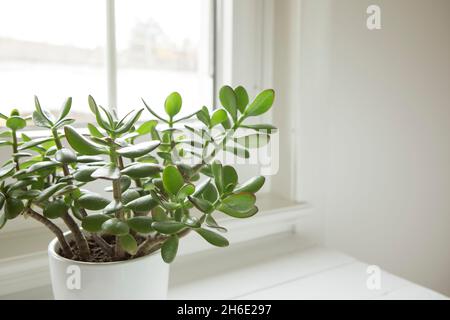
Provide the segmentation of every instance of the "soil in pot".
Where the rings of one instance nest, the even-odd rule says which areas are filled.
[[[89,260],[82,260],[80,257],[79,250],[74,240],[67,241],[74,255],[73,257],[67,257],[59,247],[57,254],[65,258],[77,261],[81,261],[97,263],[113,262],[114,261],[111,256],[110,256],[94,241],[92,237],[86,236],[91,253]],[[101,236],[105,241],[112,246],[115,246],[116,241],[116,237],[112,236]],[[146,238],[137,236],[136,240],[139,246]],[[128,260],[133,256],[126,254],[125,258],[120,260]]]

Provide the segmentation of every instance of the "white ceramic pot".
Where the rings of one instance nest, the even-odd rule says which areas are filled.
[[[166,299],[167,297],[169,270],[169,265],[164,262],[158,253],[131,260],[105,263],[94,263],[74,261],[60,256],[57,252],[59,248],[59,244],[56,238],[50,242],[48,249],[50,272],[54,298],[58,300],[93,300],[100,299],[111,300],[138,299],[142,300],[155,299]],[[68,239],[70,239],[70,234],[68,234]]]

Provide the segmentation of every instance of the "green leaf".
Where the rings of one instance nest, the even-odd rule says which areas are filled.
[[[271,89],[267,89],[260,93],[250,105],[246,109],[244,114],[247,116],[257,116],[263,114],[269,110],[272,106],[274,101],[275,95],[274,90]]]
[[[266,134],[262,134],[257,133],[237,138],[234,138],[234,141],[239,144],[245,147],[246,148],[259,148],[264,146],[267,145],[270,140],[270,136]]]
[[[120,170],[115,164],[111,163],[96,169],[91,175],[91,177],[95,179],[116,180],[120,178],[121,174]]]
[[[98,138],[104,138],[104,136],[97,127],[90,123],[89,122],[87,126],[89,131],[91,135],[92,136]]]
[[[91,178],[91,174],[99,168],[97,167],[83,167],[79,169],[73,174],[74,179],[81,182],[88,182],[93,181],[96,179],[92,177]]]
[[[166,98],[165,103],[165,110],[171,119],[177,114],[180,112],[182,104],[182,99],[179,93],[175,92],[173,92]]]
[[[68,185],[67,184],[66,182],[59,182],[61,183],[54,184],[50,186],[43,190],[42,191],[38,197],[36,197],[35,201],[39,203],[39,202],[43,202],[47,200],[54,194],[59,190]]]
[[[136,216],[138,217],[134,217],[127,220],[127,223],[131,229],[139,233],[146,234],[153,232],[154,230],[152,227],[153,220],[151,217],[145,216]]]
[[[7,198],[4,210],[6,218],[10,220],[16,218],[24,209],[24,205],[22,201],[14,198]]]
[[[181,188],[182,188],[184,184],[184,180],[183,177],[179,171],[175,166],[171,165],[169,165],[164,169],[163,173],[163,177],[162,177],[165,190],[172,194],[172,195],[176,195]]]
[[[174,221],[162,221],[160,222],[153,222],[152,225],[153,229],[163,234],[173,234],[178,232],[187,227],[182,223]]]
[[[161,255],[165,263],[170,263],[174,260],[177,253],[179,242],[179,237],[176,235],[172,235],[164,242],[161,248]]]
[[[102,224],[106,221],[110,219],[111,219],[111,217],[103,214],[94,214],[83,218],[82,221],[82,228],[87,231],[90,232],[94,233],[99,232],[102,230]]]
[[[224,86],[220,89],[219,94],[219,98],[222,105],[228,112],[232,118],[232,119],[236,121],[237,115],[237,99],[236,95],[234,91],[231,87],[227,86]]]
[[[68,209],[68,207],[66,203],[62,199],[58,199],[53,201],[46,205],[43,211],[44,216],[50,219],[55,219],[63,216],[67,213]]]
[[[23,129],[26,125],[26,120],[19,116],[10,116],[6,122],[6,126],[12,130],[15,131]]]
[[[119,211],[123,208],[123,204],[118,200],[114,199],[103,209],[103,213],[106,214],[110,214],[115,213]]]
[[[214,211],[214,206],[208,201],[204,199],[193,197],[189,197],[189,199],[194,206],[200,211],[208,214]]]
[[[261,189],[265,182],[265,177],[263,176],[258,176],[250,179],[241,185],[240,185],[233,191],[236,193],[240,193],[244,192],[255,193]]]
[[[61,108],[60,115],[58,120],[61,120],[65,118],[69,113],[71,108],[72,102],[72,98],[70,97],[66,99]]]
[[[161,172],[161,168],[159,165],[150,163],[137,163],[129,166],[122,170],[122,174],[128,175],[132,178],[143,178],[152,176],[160,172]]]
[[[158,119],[166,123],[169,122],[163,118],[153,111],[147,104],[143,99],[141,99],[148,111],[154,116]]]
[[[158,123],[156,120],[150,120],[141,124],[136,130],[140,135],[143,135],[151,133],[156,127]]]
[[[7,221],[6,214],[4,212],[0,211],[0,231],[3,228]]]
[[[129,232],[129,227],[126,222],[120,220],[116,218],[113,218],[106,221],[102,224],[101,228],[105,233],[118,236],[122,236],[128,234]]]
[[[65,126],[64,129],[66,138],[68,142],[74,150],[84,155],[95,155],[107,153],[107,151],[104,147],[94,143],[83,136],[76,131],[76,129],[70,126]]]
[[[79,163],[83,163],[94,164],[98,162],[102,162],[103,160],[103,158],[99,156],[84,156],[82,155],[77,157],[77,162]]]
[[[215,160],[211,165],[211,170],[214,177],[216,187],[221,195],[224,191],[223,176],[222,164],[217,160]]]
[[[218,225],[216,221],[212,216],[211,214],[208,214],[206,217],[205,221],[207,226],[211,228],[213,228],[220,232],[227,232],[227,229]]]
[[[223,182],[224,190],[227,192],[232,192],[234,188],[238,182],[238,176],[236,170],[231,166],[227,165],[223,167]]]
[[[66,164],[72,163],[77,161],[77,157],[75,153],[72,150],[65,148],[58,150],[55,155],[55,158],[58,162]]]
[[[201,194],[211,182],[211,179],[209,178],[200,183],[196,186],[196,189],[193,195],[195,197]]]
[[[47,137],[43,138],[40,138],[31,140],[24,143],[18,148],[19,151],[29,149],[38,145],[52,141],[53,141],[53,138],[51,137]]]
[[[229,245],[229,243],[227,239],[220,235],[212,231],[206,229],[200,228],[199,229],[195,229],[196,232],[208,242],[211,244],[215,246],[221,247],[225,247]]]
[[[14,173],[15,168],[14,164],[11,164],[4,167],[0,168],[0,179],[3,179],[8,177]]]
[[[218,198],[218,192],[215,186],[211,183],[207,185],[207,186],[203,192],[202,195],[203,198],[211,203],[215,203],[215,202]]]
[[[35,101],[35,105],[36,111],[37,111],[46,119],[50,126],[53,126],[53,123],[54,119],[52,115],[41,107],[40,103],[37,96],[34,97]]]
[[[126,204],[127,208],[137,212],[147,212],[149,211],[158,205],[158,202],[150,195],[147,195],[140,197]]]
[[[59,166],[60,164],[55,161],[44,161],[33,164],[25,171],[29,174],[33,173],[34,174],[42,172],[48,170],[52,170]]]
[[[122,201],[125,205],[134,200],[140,197],[140,196],[139,192],[133,189],[129,189],[125,191],[124,191],[122,195]],[[123,176],[121,177],[125,177],[127,176]]]
[[[135,158],[143,156],[149,153],[155,149],[160,145],[160,141],[152,141],[148,142],[145,142],[134,145],[128,146],[130,147],[125,147],[117,150],[117,153],[122,156],[128,158]]]
[[[144,109],[141,109],[138,111],[131,117],[125,122],[117,129],[115,131],[116,134],[122,134],[127,132],[130,131],[130,130],[138,120]],[[124,120],[123,118],[122,121]]]
[[[210,127],[211,123],[210,114],[209,116],[209,111],[204,105],[201,110],[196,113],[197,119],[206,125],[206,126]],[[185,127],[189,128],[188,126]]]
[[[254,195],[250,193],[241,193],[237,194],[233,194],[229,196],[222,200],[222,204],[236,211],[245,212],[246,212],[253,208],[253,207],[255,203],[256,199]]]
[[[0,193],[0,212],[2,209],[6,199],[5,195],[1,192]]]
[[[136,254],[138,247],[138,245],[135,239],[132,235],[128,234],[119,237],[119,243],[122,248],[128,253],[132,255]]]
[[[241,114],[243,114],[249,102],[249,97],[247,92],[245,88],[241,86],[239,86],[234,89],[236,95],[237,101],[237,107]]]
[[[217,109],[213,114],[211,118],[211,127],[213,127],[227,120],[228,118],[226,111],[223,109]]]
[[[239,211],[232,208],[226,205],[222,204],[218,207],[218,210],[226,214],[235,218],[248,218],[253,216],[258,212],[258,208],[255,206],[254,206],[250,209],[247,211]]]
[[[177,194],[177,198],[179,201],[182,200],[191,195],[195,192],[195,187],[193,184],[187,183],[189,184],[184,184],[180,189]]]
[[[161,206],[156,206],[152,211],[152,216],[153,220],[159,222],[168,220],[168,217],[165,211]]]
[[[95,211],[104,209],[110,202],[110,201],[97,194],[93,193],[86,193],[77,199],[77,202],[81,207],[86,209]]]
[[[51,125],[47,119],[42,114],[37,111],[34,111],[32,115],[32,118],[34,123],[37,127],[50,128],[51,128]]]

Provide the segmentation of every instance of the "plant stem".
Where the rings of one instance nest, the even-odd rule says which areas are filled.
[[[61,229],[48,219],[36,212],[30,208],[28,208],[27,212],[30,217],[43,224],[54,233],[58,240],[60,244],[65,256],[69,259],[73,257],[73,253],[65,238]]]
[[[13,148],[13,153],[16,154],[18,151],[18,144],[17,135],[15,130],[12,130],[12,138],[13,142],[12,146]],[[13,161],[15,165],[16,172],[20,170],[20,167],[17,155],[14,155],[13,160]]]
[[[111,257],[115,256],[114,255],[114,249],[112,245],[111,245],[104,239],[99,235],[95,233],[91,233],[90,235],[91,237],[104,252]],[[84,217],[88,216],[84,208],[80,208],[80,214]]]
[[[63,220],[69,229],[72,233],[74,237],[75,242],[79,250],[80,258],[84,261],[88,260],[90,255],[90,251],[88,243],[86,238],[73,218],[67,213],[62,216]],[[58,150],[61,150],[63,146],[56,130],[52,130],[52,134],[54,138],[55,144]],[[62,165],[64,175],[69,177],[70,171],[66,163]],[[67,183],[72,184],[72,180]]]

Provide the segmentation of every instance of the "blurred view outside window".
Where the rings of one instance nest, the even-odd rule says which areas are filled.
[[[27,114],[34,109],[33,95],[38,95],[42,105],[51,110],[58,110],[66,97],[73,96],[73,117],[81,121],[92,121],[86,98],[91,93],[100,105],[107,106],[106,54],[106,0],[0,0],[0,111],[4,113],[15,107]],[[115,27],[117,70],[113,70],[117,75],[117,112],[122,115],[134,108],[142,107],[141,97],[157,110],[162,111],[165,98],[171,91],[178,91],[183,97],[184,112],[188,113],[194,108],[212,103],[212,77],[210,47],[210,0],[115,0]]]

